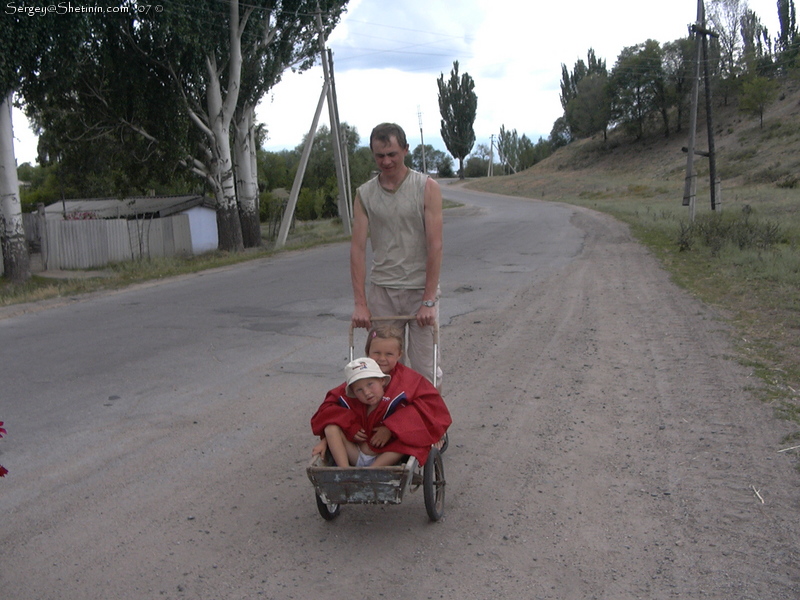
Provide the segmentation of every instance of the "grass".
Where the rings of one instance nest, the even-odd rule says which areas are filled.
[[[262,248],[249,249],[242,253],[210,252],[197,256],[164,258],[118,263],[97,270],[75,271],[73,277],[58,279],[34,275],[27,283],[15,285],[0,277],[0,307],[106,290],[120,289],[133,284],[228,266],[251,260],[268,257],[278,252],[306,248],[321,244],[331,243],[348,239],[338,218],[297,224],[288,236],[286,246],[280,250],[274,248],[274,242],[266,239]]]
[[[800,168],[796,162],[775,156],[797,157],[800,146],[800,117],[795,109],[793,126],[766,124],[764,130],[747,123],[724,124],[720,129],[731,132],[721,140],[718,162],[729,174],[723,179],[722,202],[717,211],[710,211],[707,164],[700,163],[694,221],[682,203],[686,158],[680,151],[681,140],[650,139],[637,142],[590,140],[573,144],[549,159],[518,175],[472,181],[469,188],[573,204],[606,213],[628,224],[633,235],[656,255],[676,283],[717,309],[734,327],[739,361],[752,368],[764,383],[756,393],[776,409],[776,415],[800,424],[800,230],[800,192],[795,184]],[[789,108],[799,106],[800,94],[796,93]]]

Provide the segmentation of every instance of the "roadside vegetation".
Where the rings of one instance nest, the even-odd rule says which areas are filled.
[[[636,140],[621,131],[573,142],[548,159],[519,174],[471,181],[469,188],[498,193],[572,204],[604,212],[630,225],[633,235],[655,254],[677,283],[717,310],[735,328],[740,360],[751,367],[764,383],[758,392],[782,417],[800,423],[800,178],[800,84],[789,80],[779,98],[761,115],[743,117],[734,100],[714,116],[718,171],[722,179],[721,205],[711,211],[708,165],[704,158],[694,162],[699,172],[694,221],[687,207],[682,205],[686,164],[685,135],[665,137],[656,133]],[[786,443],[800,440],[800,431]],[[697,130],[706,135],[702,120]]]
[[[291,229],[285,246],[279,250],[275,249],[274,240],[269,238],[269,225],[262,225],[263,246],[239,252],[216,251],[189,257],[160,258],[125,262],[112,264],[102,269],[69,272],[60,277],[45,277],[35,274],[25,283],[15,284],[0,277],[0,307],[9,305],[61,298],[93,292],[118,289],[134,284],[204,271],[268,257],[278,252],[301,249],[323,244],[347,240],[342,224],[338,218],[299,222]]]

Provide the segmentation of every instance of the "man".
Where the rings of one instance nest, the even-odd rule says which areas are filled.
[[[409,169],[403,162],[409,150],[404,130],[397,124],[385,123],[374,128],[370,137],[370,147],[380,174],[357,189],[353,210],[354,216],[350,257],[350,264],[355,306],[352,321],[354,327],[370,327],[372,316],[415,315],[417,319],[408,322],[408,342],[406,353],[411,367],[433,381],[433,327],[438,319],[439,282],[442,254],[442,198],[439,184],[426,175]],[[369,235],[373,252],[373,259],[368,290],[366,286],[366,246]]]

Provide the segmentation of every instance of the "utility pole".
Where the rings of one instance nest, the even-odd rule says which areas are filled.
[[[690,222],[694,222],[696,197],[696,174],[694,170],[694,162],[697,122],[697,116],[700,76],[700,66],[702,47],[698,34],[694,29],[703,23],[705,19],[703,1],[698,0],[696,25],[691,28],[695,38],[695,75],[693,81],[691,98],[689,140],[687,150],[687,161],[683,205],[689,207]]]
[[[318,4],[317,9],[317,26],[320,34],[319,39],[324,78],[328,86],[328,92],[327,96],[329,113],[331,139],[337,176],[339,196],[338,201],[338,211],[344,227],[345,234],[349,235],[351,231],[348,196],[345,186],[344,165],[342,157],[341,137],[338,117],[329,59],[325,46],[321,13]]]
[[[340,196],[338,206],[340,216],[343,222],[345,233],[351,235],[352,204],[350,197],[350,178],[346,134],[342,129],[339,118],[338,101],[336,93],[332,51],[328,48],[327,53],[329,76],[328,104],[331,123],[331,133],[336,165]],[[335,156],[338,149],[338,157]],[[337,141],[333,141],[334,136]],[[321,16],[320,22],[321,29]]]
[[[320,115],[322,111],[328,91],[328,82],[324,81],[323,88],[318,103],[300,160],[288,201],[287,206],[284,211],[276,243],[276,248],[282,248],[286,243],[291,223],[293,219],[300,190],[310,155]]]
[[[716,167],[716,159],[714,135],[713,131],[712,116],[711,83],[709,69],[708,36],[718,37],[717,34],[709,30],[705,29],[705,14],[703,20],[703,29],[698,32],[702,34],[703,59],[705,86],[706,114],[708,142],[709,164],[710,190],[711,211],[716,210],[718,203],[718,197]]]
[[[494,144],[494,133],[490,137],[490,151],[489,160],[488,173],[488,177],[493,177],[493,166]]]
[[[717,37],[717,34],[706,28],[705,11],[703,0],[698,0],[696,22],[690,29],[695,39],[695,73],[691,95],[689,143],[686,149],[687,155],[687,161],[683,205],[689,207],[690,217],[690,223],[695,221],[697,177],[694,168],[694,158],[696,154],[708,157],[711,180],[711,209],[716,211],[717,199],[716,166],[712,119],[710,80],[708,69],[708,49],[707,36]],[[701,76],[701,63],[705,64],[703,75],[705,82],[706,113],[709,149],[707,153],[696,150],[697,116],[699,100],[699,87]]]
[[[277,248],[283,247],[286,243],[290,226],[293,219],[300,190],[307,166],[321,113],[327,98],[329,112],[332,144],[339,190],[338,209],[345,233],[349,236],[352,232],[351,213],[351,204],[349,198],[349,169],[345,150],[344,157],[342,151],[343,144],[338,115],[338,109],[332,77],[332,56],[325,47],[321,11],[317,6],[317,25],[319,33],[320,54],[324,77],[323,87],[300,160],[287,205],[283,215],[276,243]]]
[[[420,131],[421,146],[422,152],[422,172],[427,175],[427,169],[425,153],[425,147],[424,142],[422,121],[421,110],[418,104],[418,115]]]

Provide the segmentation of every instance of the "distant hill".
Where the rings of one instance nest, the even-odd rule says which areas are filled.
[[[556,200],[563,196],[602,192],[611,179],[623,178],[633,185],[637,179],[648,185],[668,184],[682,189],[688,156],[681,149],[687,145],[689,135],[688,126],[684,125],[680,132],[673,131],[668,138],[654,131],[644,138],[636,140],[620,131],[611,131],[606,142],[601,133],[591,138],[576,141],[561,149],[545,160],[518,174],[505,177],[476,180],[469,187],[504,193]],[[759,118],[739,112],[737,99],[732,99],[726,107],[714,102],[712,119],[717,157],[717,174],[721,177],[725,191],[751,184],[773,184],[784,187],[800,187],[800,81],[785,82],[778,100],[765,109],[763,129],[759,127]],[[697,150],[708,150],[708,138],[703,97],[698,115]],[[698,197],[703,189],[703,178],[708,178],[708,160],[698,156],[695,165],[699,174]]]

